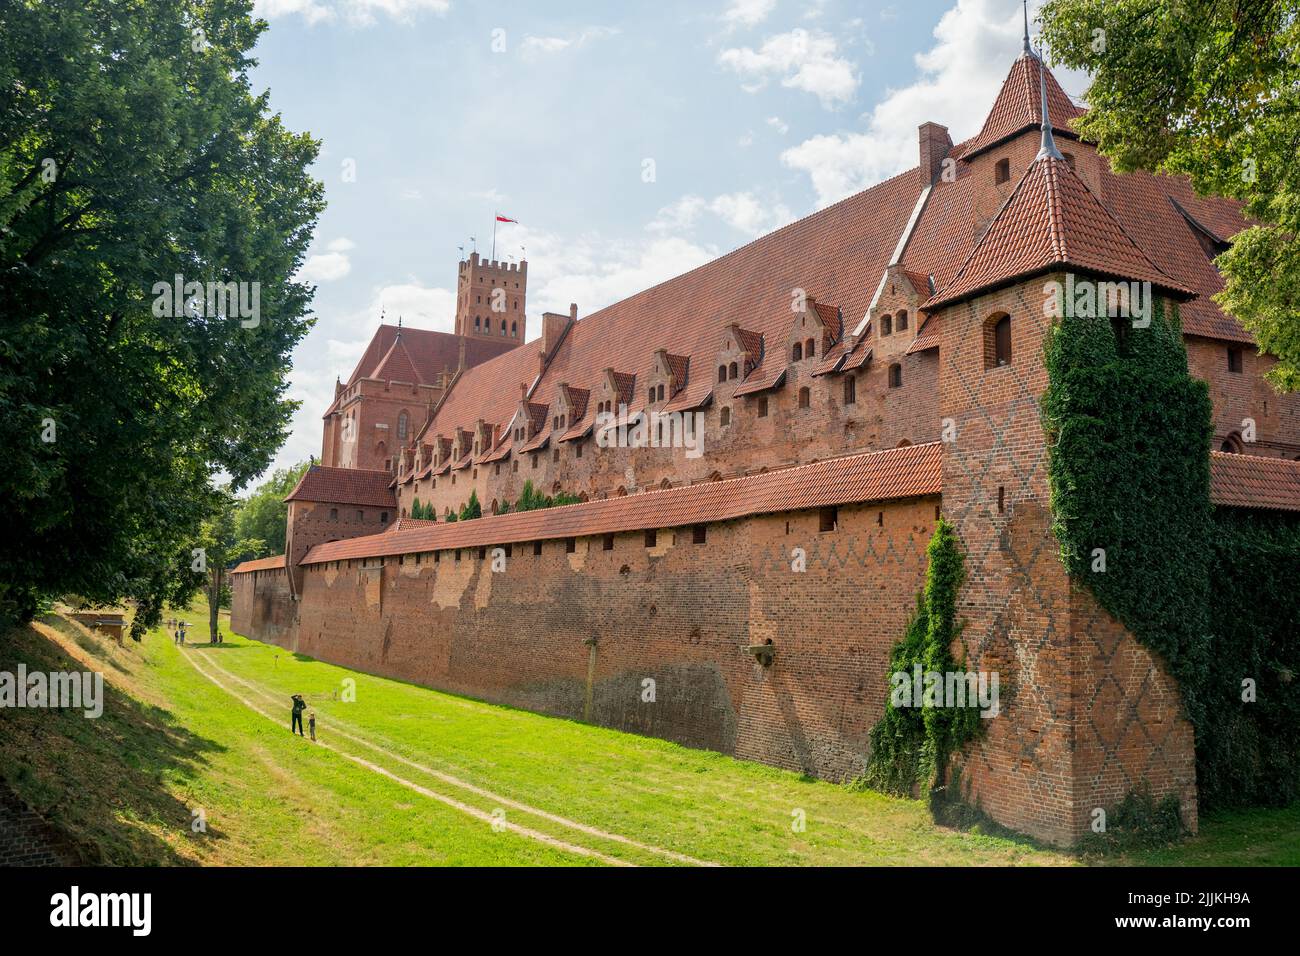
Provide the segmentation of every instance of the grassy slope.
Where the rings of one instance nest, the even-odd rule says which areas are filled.
[[[707,752],[497,706],[350,671],[230,635],[223,647],[180,650],[159,633],[121,651],[66,624],[54,645],[31,630],[0,646],[0,669],[12,669],[15,645],[30,666],[55,669],[54,656],[83,656],[120,688],[99,722],[51,712],[6,712],[0,742],[0,774],[67,831],[102,848],[105,861],[318,864],[580,864],[592,861],[509,832],[496,834],[487,825],[287,733],[289,693],[303,692],[316,713],[321,740],[488,814],[509,798],[654,846],[725,864],[1061,864],[1074,859],[1024,842],[935,828],[922,803],[863,793]],[[1168,864],[1300,862],[1300,808],[1205,821],[1201,837],[1184,845],[1108,861]],[[664,863],[664,858],[510,808],[511,821],[629,862]],[[184,653],[259,708],[284,719],[280,727],[246,708],[187,664]],[[399,760],[399,756],[493,792],[485,797],[451,785]],[[206,837],[189,834],[190,808],[204,806],[210,826]],[[345,678],[356,680],[356,703],[335,700]],[[205,608],[189,613],[194,636],[206,633]],[[796,808],[806,815],[807,831],[793,833],[790,824]],[[360,736],[398,756],[363,747],[338,732]]]

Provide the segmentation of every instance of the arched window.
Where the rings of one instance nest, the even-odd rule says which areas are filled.
[[[665,384],[660,384],[657,388],[657,401],[663,401],[665,397]]]
[[[1008,182],[1010,178],[1010,172],[1009,159],[1000,159],[995,166],[995,183],[998,184]]]
[[[1224,438],[1219,451],[1235,454],[1244,454],[1244,445],[1239,433],[1234,431]]]
[[[898,442],[897,447],[908,447],[912,445],[911,441],[907,439],[903,439]]]
[[[900,310],[896,315],[895,329],[900,332],[908,329],[908,314],[906,310]]]
[[[507,332],[507,324],[504,318],[501,322],[501,326],[500,333],[502,337],[506,336]]]
[[[727,381],[727,367],[725,364],[718,367],[718,382],[721,383]]]
[[[478,330],[481,328],[481,321],[480,317],[476,316],[475,319],[475,329]]]
[[[798,393],[798,408],[808,408],[810,405],[810,391],[808,387],[801,387]]]
[[[895,363],[889,366],[888,375],[888,386],[892,388],[902,387],[902,371],[900,363]]]
[[[404,409],[399,415],[397,425],[397,436],[400,441],[404,441],[407,439],[409,424],[408,414]]]
[[[811,358],[816,354],[815,349],[815,344],[814,340],[810,338],[805,343],[804,349],[805,357]]]
[[[651,404],[655,403],[656,392],[655,388],[653,386],[648,389],[648,403]]]
[[[731,415],[730,407],[722,407],[720,415],[720,423],[723,427],[730,425]]]
[[[511,337],[517,337],[517,322],[511,322]]]
[[[730,379],[734,379],[738,378],[738,363],[732,362],[729,367],[728,376]]]
[[[882,337],[891,335],[893,330],[893,321],[891,315],[886,315],[881,318],[881,325],[880,325]]]
[[[802,343],[794,343],[792,350],[792,359],[797,362],[803,359],[803,352]]]
[[[989,369],[1011,364],[1012,359],[1011,340],[1011,317],[1004,313],[996,313],[986,320],[984,326],[984,348],[985,368]]]

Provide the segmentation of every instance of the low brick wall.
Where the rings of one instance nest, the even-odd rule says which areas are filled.
[[[65,866],[74,863],[72,854],[58,834],[34,811],[29,808],[4,785],[0,783],[0,867]]]

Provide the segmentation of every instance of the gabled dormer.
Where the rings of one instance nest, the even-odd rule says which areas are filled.
[[[552,410],[552,427],[558,432],[563,433],[583,420],[586,412],[590,394],[589,390],[571,386],[566,383],[561,383],[558,388],[556,401]]]
[[[679,392],[686,384],[689,357],[668,353],[666,349],[660,348],[654,352],[649,373],[645,376],[644,385],[645,393],[643,397],[647,406],[660,406]]]
[[[605,368],[602,373],[599,383],[592,391],[590,399],[595,402],[595,415],[619,415],[621,406],[631,406],[633,400],[636,377],[633,373],[618,372],[612,368]]]
[[[843,332],[843,319],[840,310],[835,306],[819,303],[811,296],[805,296],[801,302],[796,304],[787,341],[787,354],[789,362],[798,363],[817,359],[825,355],[840,338]]]

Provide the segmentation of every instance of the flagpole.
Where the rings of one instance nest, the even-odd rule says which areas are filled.
[[[499,212],[494,212],[494,224],[493,237],[491,261],[495,261],[495,245],[497,228],[498,222]]]

